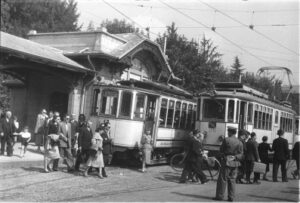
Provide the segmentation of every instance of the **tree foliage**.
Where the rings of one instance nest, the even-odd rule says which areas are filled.
[[[234,59],[234,62],[232,66],[231,67],[231,72],[233,79],[235,82],[239,82],[240,77],[242,76],[242,72],[245,70],[240,67],[244,66],[241,64],[239,59],[237,55]]]
[[[204,35],[199,46],[194,40],[189,41],[186,37],[177,33],[177,29],[174,22],[170,25],[172,26],[168,26],[166,32],[155,41],[163,47],[164,45],[164,40],[166,36],[167,41],[166,54],[168,57],[168,61],[173,71],[176,76],[183,79],[184,83],[183,87],[191,91],[195,92],[199,92],[205,88],[210,88],[215,80],[215,73],[219,71],[225,71],[222,65],[221,58],[221,54],[217,52],[217,47],[213,45],[213,43],[210,39],[206,39]]]
[[[106,19],[106,20],[101,22],[100,27],[106,27],[107,31],[112,34],[126,33],[139,32],[140,32],[139,28],[134,27],[134,25],[130,23],[128,23],[125,19],[121,20],[117,19],[110,20]]]
[[[11,0],[1,0],[1,30],[18,36],[24,37],[28,34],[29,30],[37,30],[37,32],[47,32],[70,31],[76,31],[80,28],[77,22],[79,15],[77,12],[77,3],[73,0],[39,0],[35,1],[17,0],[9,1]]]

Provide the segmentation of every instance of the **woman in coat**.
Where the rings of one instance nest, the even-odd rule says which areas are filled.
[[[272,150],[270,146],[271,145],[267,143],[268,138],[267,136],[263,136],[262,139],[263,142],[259,144],[258,148],[259,156],[261,160],[262,163],[266,164],[266,171],[263,176],[263,180],[269,181],[268,180],[266,176],[267,176],[267,172],[269,171],[269,158],[268,151],[271,151]]]
[[[152,143],[151,131],[149,130],[147,130],[145,134],[142,136],[141,143],[142,159],[142,172],[146,172],[146,163],[150,163],[151,159]]]
[[[97,129],[92,139],[92,145],[90,150],[90,154],[89,158],[87,162],[87,167],[84,173],[84,176],[88,176],[88,172],[91,167],[99,169],[98,170],[98,177],[102,179],[103,179],[102,172],[102,168],[104,168],[104,163],[102,151],[103,151],[103,140],[100,134],[101,129]]]

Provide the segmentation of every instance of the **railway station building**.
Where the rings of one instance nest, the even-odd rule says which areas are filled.
[[[1,32],[0,53],[1,57],[0,62],[0,72],[11,75],[19,80],[5,81],[5,83],[10,89],[10,100],[11,110],[19,119],[23,125],[28,125],[32,131],[34,128],[37,114],[43,109],[60,112],[62,114],[74,114],[78,116],[82,112],[88,117],[92,113],[93,97],[94,92],[92,86],[98,84],[116,85],[121,80],[141,80],[160,81],[179,80],[174,75],[159,45],[139,33],[109,34],[104,27],[103,29],[91,32],[70,32],[48,33],[38,33],[32,30],[28,36],[28,40],[11,35],[7,33]]]

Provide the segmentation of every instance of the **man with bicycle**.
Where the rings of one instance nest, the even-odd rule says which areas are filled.
[[[242,142],[238,140],[235,136],[237,132],[237,129],[233,127],[228,127],[227,132],[228,130],[228,135],[229,136],[224,139],[220,148],[220,153],[222,154],[221,163],[221,168],[218,179],[217,183],[216,194],[215,198],[213,198],[213,200],[222,201],[223,199],[227,184],[228,186],[228,201],[234,201],[235,195],[235,189],[236,181],[235,181],[237,174],[237,169],[240,164],[241,163],[237,160],[240,160],[243,155],[243,146]]]

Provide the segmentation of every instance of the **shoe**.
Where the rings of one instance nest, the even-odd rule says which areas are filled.
[[[244,184],[246,183],[241,180],[241,179],[237,179],[236,182],[238,184]]]
[[[268,181],[270,180],[267,178],[263,178],[263,180]]]
[[[273,182],[278,182],[278,180],[273,180]]]
[[[54,169],[52,169],[48,166],[47,165],[47,170],[50,172],[54,171],[52,170]]]
[[[54,171],[58,171],[59,170],[55,168],[51,169]]]
[[[49,170],[44,170],[45,173],[49,173]]]
[[[288,182],[288,180],[284,180],[281,182]]]
[[[223,199],[215,197],[213,198],[212,199],[212,200],[219,201],[223,201]]]
[[[253,182],[249,181],[247,181],[246,184],[253,184]]]
[[[186,181],[184,180],[180,180],[179,183],[186,183]]]
[[[72,173],[76,170],[74,168],[70,168],[67,170],[69,173]]]
[[[227,201],[229,202],[233,202],[233,199],[232,198],[228,198]]]
[[[257,185],[261,184],[261,182],[255,181],[252,183]]]
[[[201,184],[206,184],[210,181],[207,179],[203,181],[202,180]]]
[[[106,178],[109,177],[105,174],[101,175]]]
[[[101,175],[99,174],[98,174],[98,177],[101,179],[105,178]]]
[[[85,170],[83,174],[83,176],[87,177],[88,175],[88,170]]]

